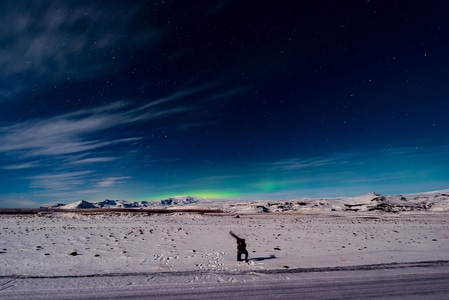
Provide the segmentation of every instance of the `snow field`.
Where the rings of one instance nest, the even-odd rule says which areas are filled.
[[[2,265],[0,276],[74,276],[125,273],[192,271],[190,270],[217,271],[262,270],[269,269],[345,266],[398,262],[406,262],[436,260],[449,260],[449,222],[445,214],[376,214],[364,215],[349,213],[342,215],[288,215],[276,214],[234,215],[215,215],[184,213],[153,215],[134,213],[115,214],[111,213],[95,214],[55,213],[47,216],[0,216],[0,253]],[[246,240],[250,259],[248,264],[236,261],[236,242],[228,233],[230,229]]]

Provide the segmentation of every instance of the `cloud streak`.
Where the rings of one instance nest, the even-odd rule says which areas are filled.
[[[68,191],[76,189],[83,186],[88,182],[87,178],[93,174],[93,171],[79,171],[75,172],[56,173],[46,174],[42,174],[30,177],[31,183],[31,188],[48,190],[55,191]]]
[[[126,178],[127,179],[133,178],[130,176],[123,176],[121,177],[109,177],[97,183],[96,186],[101,187],[110,187],[126,182]]]
[[[292,158],[272,163],[272,168],[281,170],[286,171],[293,171],[303,169],[322,167],[338,163],[341,164],[340,158],[316,158],[308,159]]]
[[[114,62],[115,58],[123,54],[116,49],[126,49],[153,44],[162,33],[155,28],[151,31],[147,30],[143,32],[131,28],[132,21],[143,7],[134,3],[121,4],[121,9],[114,9],[113,5],[103,5],[99,3],[89,2],[80,3],[73,1],[46,1],[44,2],[31,2],[26,5],[16,5],[1,4],[9,7],[3,10],[8,13],[4,14],[0,11],[0,42],[4,45],[8,45],[0,50],[0,68],[3,72],[0,76],[0,95],[7,98],[27,87],[32,83],[45,78],[45,82],[58,82],[70,79],[80,80],[102,76],[106,67],[120,68]],[[19,75],[22,80],[16,80]]]
[[[161,107],[162,105],[189,95],[196,91],[192,90],[177,93],[169,97],[157,100],[145,105],[133,109],[129,104],[121,101],[111,104],[77,111],[45,119],[32,120],[8,126],[0,127],[0,153],[10,154],[11,152],[20,157],[28,157],[51,156],[77,153],[95,150],[113,144],[134,141],[142,137],[133,137],[113,140],[99,139],[88,139],[94,133],[121,125],[142,121],[147,121],[188,110],[191,108],[177,105],[170,108]]]
[[[5,170],[18,170],[32,168],[38,167],[39,163],[39,161],[35,161],[31,162],[27,162],[15,164],[7,165],[6,165],[0,168],[2,169]]]
[[[70,162],[69,165],[77,165],[86,164],[97,163],[110,162],[118,159],[118,157],[96,157],[94,158],[89,158],[77,160]]]

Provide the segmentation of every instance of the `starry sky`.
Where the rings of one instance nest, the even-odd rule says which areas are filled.
[[[375,191],[384,194],[400,194],[448,189],[449,185],[449,5],[446,1],[289,1],[285,0],[131,1],[43,1],[5,0],[0,3],[0,207],[37,207],[45,203],[123,199],[131,201],[156,200],[178,194],[221,199],[284,199],[288,198],[353,196]]]

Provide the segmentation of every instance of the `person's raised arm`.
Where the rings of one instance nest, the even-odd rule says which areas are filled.
[[[239,240],[241,239],[231,231],[228,233],[236,239]]]

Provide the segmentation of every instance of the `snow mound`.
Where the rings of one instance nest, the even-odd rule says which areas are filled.
[[[44,204],[40,206],[40,208],[49,209],[59,208],[67,204],[61,203],[47,203],[49,204]]]

